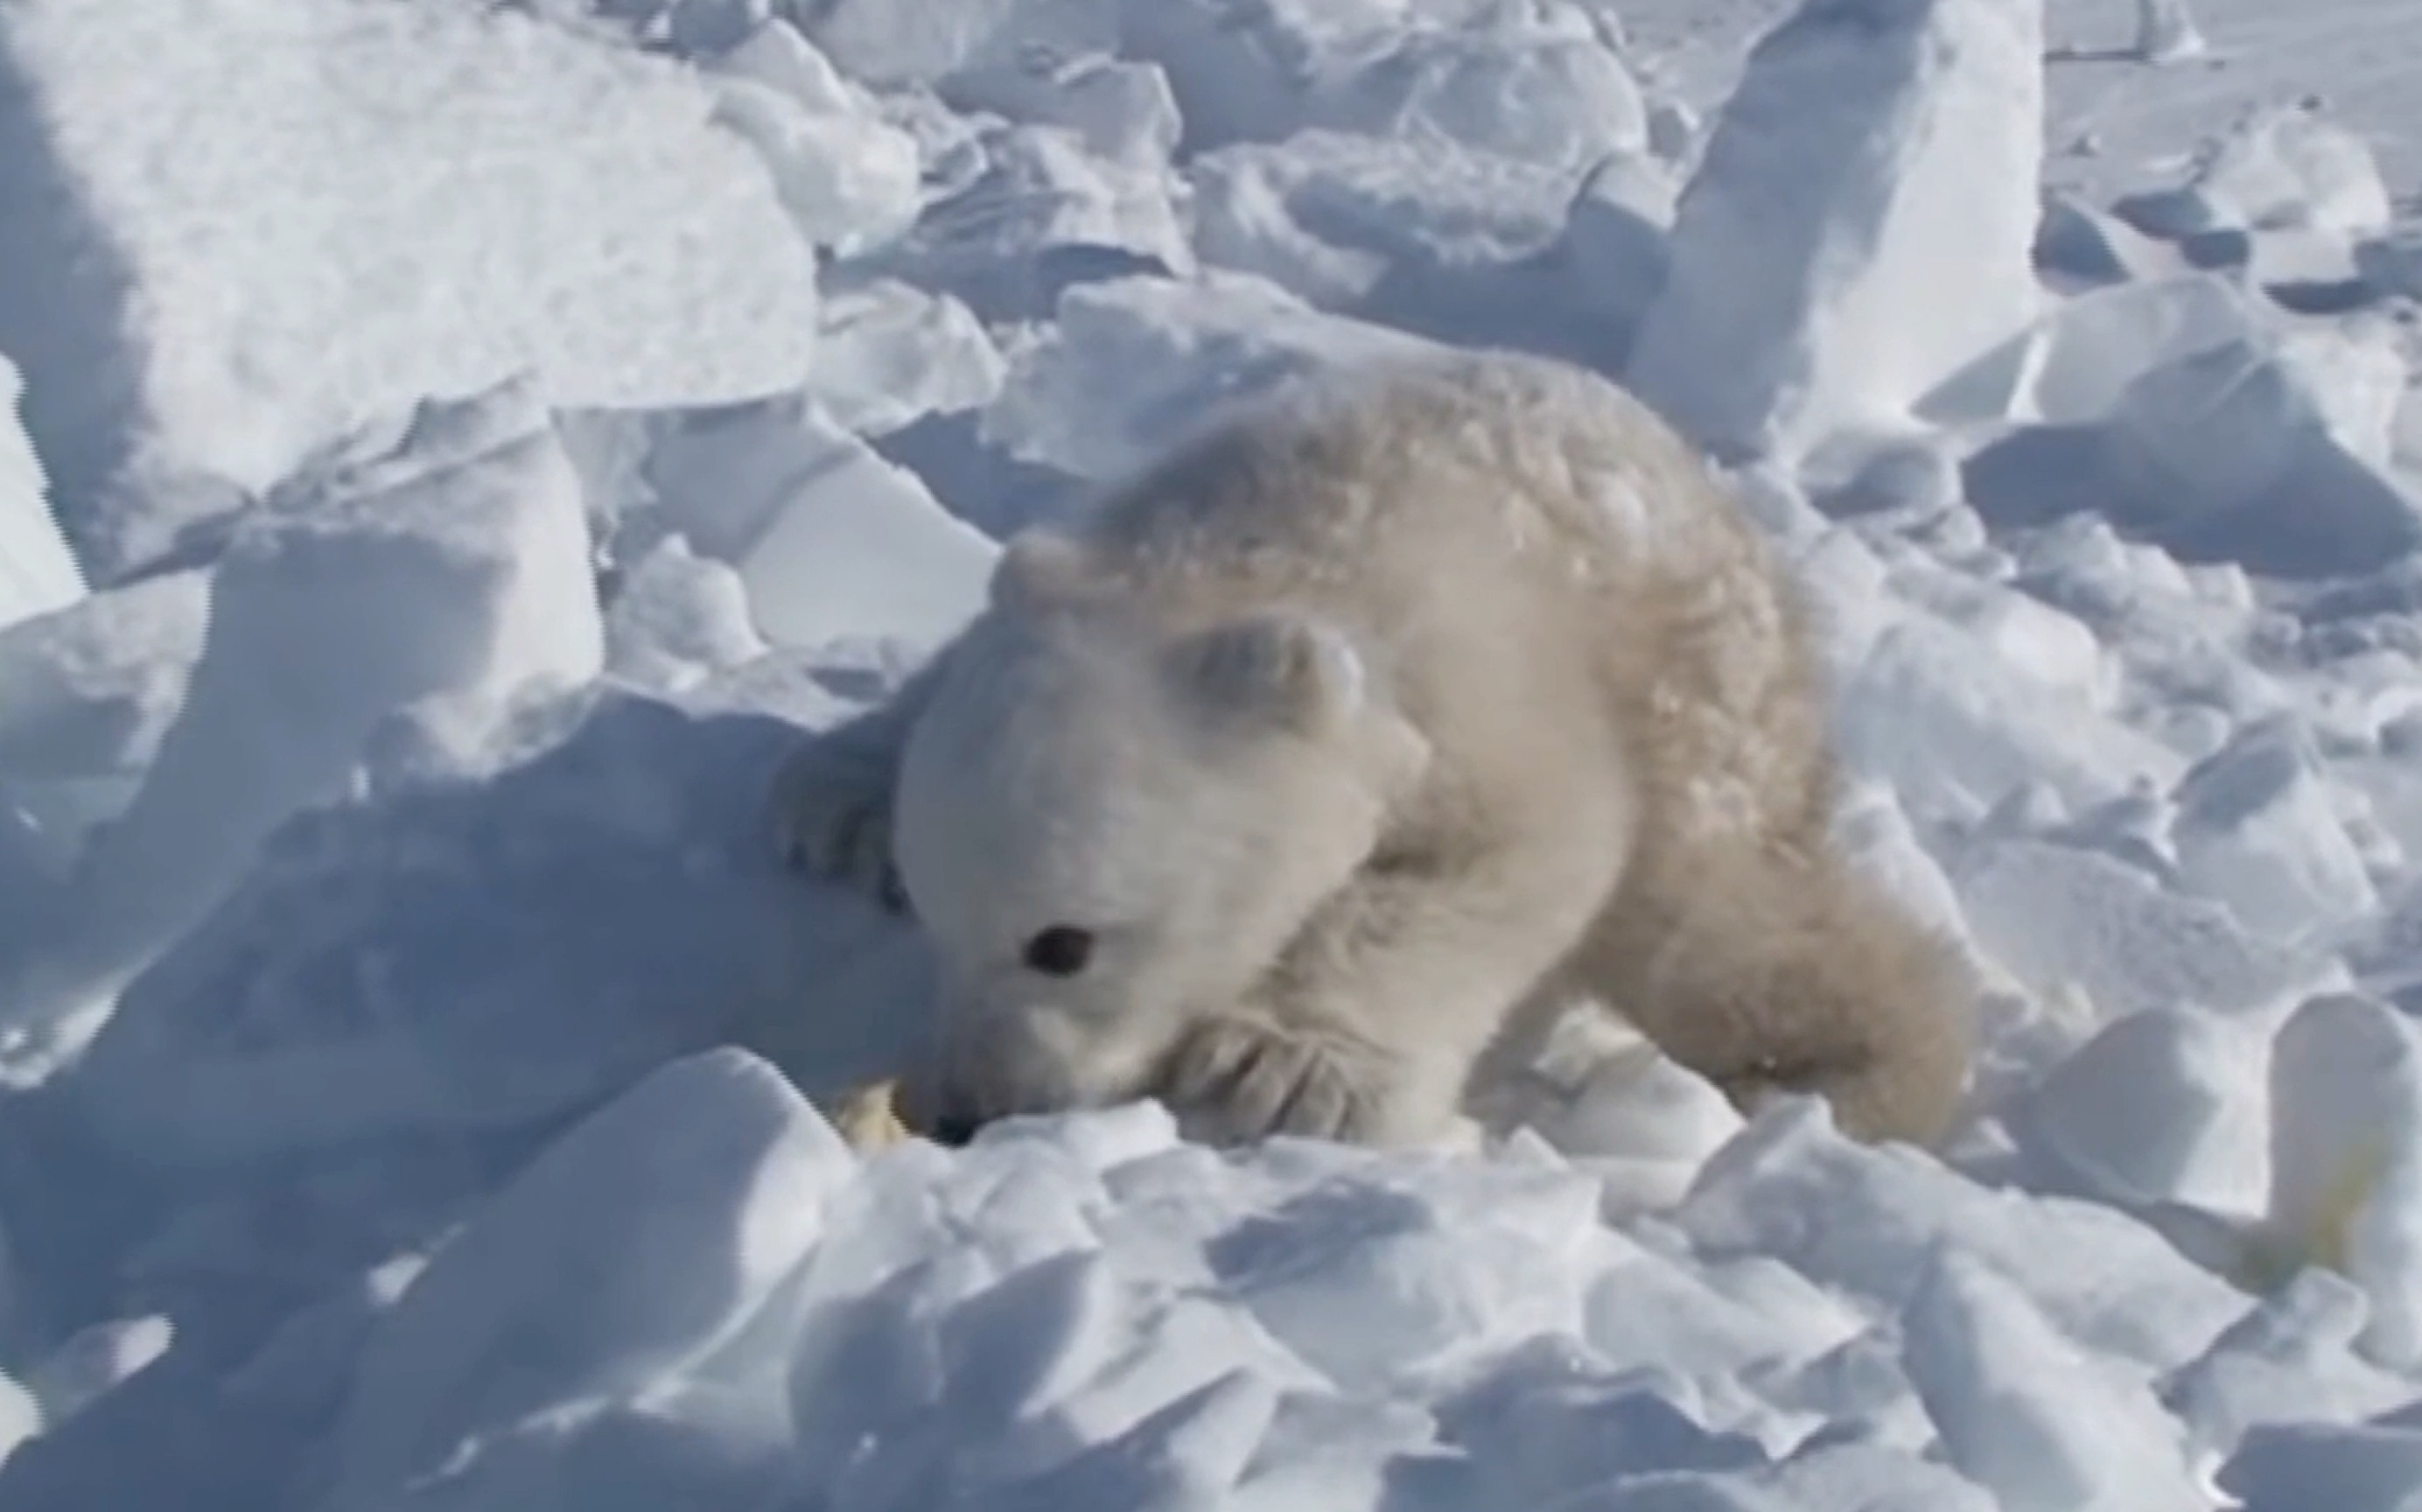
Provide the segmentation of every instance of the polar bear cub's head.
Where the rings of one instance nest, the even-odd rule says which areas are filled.
[[[938,1112],[955,1122],[1114,1102],[1148,1093],[1158,1062],[1192,1016],[1235,1008],[1256,988],[1312,910],[1372,854],[1392,800],[1421,764],[1421,740],[1380,697],[1351,638],[1331,624],[1294,610],[1253,607],[1207,624],[1169,626],[1140,598],[1089,580],[1080,544],[1031,533],[1013,542],[995,573],[992,603],[955,643],[906,744],[894,807],[894,847],[903,885],[940,960]]]

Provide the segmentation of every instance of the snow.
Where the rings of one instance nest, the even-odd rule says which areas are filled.
[[[1670,276],[1625,368],[1626,378],[1695,440],[1730,453],[1796,453],[1839,428],[1886,424],[1941,379],[2031,320],[2039,299],[2028,252],[2038,213],[2041,19],[2035,0],[1850,0],[1806,7],[1758,42],[1678,206]]]
[[[2135,278],[2149,279],[2178,271],[2186,263],[2182,253],[2141,233],[2115,215],[2064,191],[2047,189],[2035,248],[2037,268],[2053,280],[2092,285]]]
[[[2385,419],[2379,399],[2399,387],[2394,354],[2318,334],[2302,353],[2239,341],[2191,354],[2142,373],[2121,395],[2112,420],[2120,474],[2131,487],[2112,511],[2189,556],[2230,559],[2282,574],[2344,572],[2400,555],[2422,539],[2422,512],[2406,492],[2366,459],[2381,450]],[[2276,522],[2286,508],[2320,521],[2322,528],[2282,531]]]
[[[165,1353],[173,1342],[173,1329],[165,1316],[156,1315],[98,1323],[77,1332],[31,1372],[26,1385],[39,1405],[44,1424],[56,1425]]]
[[[844,0],[819,8],[809,26],[810,37],[853,77],[876,86],[913,82],[931,83],[990,64],[1013,63],[1029,47],[1066,54],[1110,47],[1118,39],[1118,19],[1115,0],[978,0],[962,6],[902,8],[878,0]]]
[[[1245,141],[1277,141],[1308,128],[1327,127],[1482,147],[1533,161],[1561,160],[1578,168],[1598,151],[1638,150],[1646,140],[1645,106],[1622,60],[1618,23],[1612,8],[1557,0],[1542,4],[1498,5],[1480,0],[1290,0],[1241,8],[1215,0],[1126,0],[1121,8],[1122,45],[1166,70],[1184,120],[1184,147],[1196,152]]]
[[[63,608],[0,630],[0,779],[17,806],[53,836],[53,858],[61,869],[71,861],[90,825],[122,811],[181,707],[204,638],[210,601],[209,573],[189,568],[104,590]]]
[[[663,524],[683,533],[698,552],[736,568],[758,632],[775,644],[811,649],[846,638],[900,639],[930,650],[981,606],[995,548],[983,535],[944,512],[914,474],[885,460],[808,402],[784,399],[697,415],[658,439],[645,465],[660,494]]]
[[[1980,510],[2005,523],[2037,522],[2090,496],[2112,519],[2194,562],[2230,561],[2279,575],[2340,575],[2398,556],[2422,537],[2422,510],[2395,470],[2395,421],[2406,389],[2406,362],[2392,328],[2361,312],[2343,320],[2290,326],[2281,312],[2214,275],[2188,273],[2086,291],[1940,385],[1919,408],[1938,423],[2003,425],[2005,433],[1969,457],[1967,481]]]
[[[2137,0],[2137,31],[2134,50],[2141,61],[2157,65],[2179,63],[2208,55],[2210,45],[2195,24],[2186,0]]]
[[[730,564],[696,555],[684,534],[665,535],[632,563],[605,616],[606,668],[617,677],[640,686],[676,692],[698,685],[716,672],[751,662],[768,648],[750,619],[747,581]]]
[[[2158,874],[2132,856],[2026,836],[1973,844],[1950,870],[1969,922],[1982,944],[2006,969],[2043,991],[2072,983],[2113,1017],[2178,1002],[2227,1015],[2267,1013],[2332,979],[2324,958],[2246,932],[2225,906],[2162,888]]]
[[[1007,371],[1006,358],[967,306],[946,295],[934,295],[896,280],[879,278],[828,292],[821,313],[817,362],[806,388],[836,423],[859,435],[882,435],[931,415],[951,415],[981,407],[996,396]]]
[[[240,528],[212,577],[209,628],[177,718],[165,732],[134,801],[95,841],[71,886],[89,932],[68,953],[99,983],[119,982],[199,918],[243,873],[256,845],[288,814],[341,794],[370,739],[407,717],[429,720],[432,736],[477,739],[477,728],[533,687],[578,685],[600,671],[604,653],[574,480],[533,388],[517,380],[463,401],[423,402],[398,434],[367,433],[308,473]]]
[[[1652,160],[1620,155],[1609,158],[1592,172],[1569,205],[1560,255],[1571,271],[1576,305],[1611,325],[1604,351],[1610,360],[1628,352],[1639,323],[1662,291],[1670,266],[1670,238],[1678,190],[1671,176]]]
[[[1293,291],[1324,308],[1348,309],[1374,294],[1390,269],[1387,253],[1344,241],[1333,228],[1326,237],[1308,228],[1304,222],[1317,213],[1304,203],[1330,182],[1319,154],[1308,147],[1330,148],[1332,140],[1323,134],[1309,144],[1300,136],[1279,148],[1258,143],[1238,144],[1202,154],[1188,165],[1194,206],[1193,244],[1205,265],[1260,276]],[[1347,161],[1379,159],[1382,171],[1395,160],[1431,161],[1393,142],[1354,137],[1334,137],[1335,155]],[[1492,209],[1502,203],[1489,196]]]
[[[1866,1150],[1835,1134],[1821,1109],[1801,1106],[1754,1125],[1709,1159],[1675,1219],[1695,1251],[1706,1258],[1778,1260],[1807,1281],[1896,1315],[1928,1288],[1948,1246],[2014,1284],[2068,1337],[2122,1362],[2156,1369],[2175,1367],[2197,1356],[2246,1303],[2224,1280],[2195,1268],[2151,1229],[2099,1204],[1982,1186],[1903,1148]]]
[[[1941,1429],[1948,1461],[2011,1512],[2117,1512],[2123,1508],[2194,1510],[2209,1504],[2188,1472],[2180,1433],[2141,1380],[2080,1349],[2061,1334],[2020,1289],[1966,1256],[1940,1254],[1903,1316],[1904,1345],[1911,1380]]]
[[[1009,320],[1046,315],[1060,291],[1071,284],[1117,273],[1185,274],[1195,265],[1180,213],[1175,174],[1164,164],[1137,165],[1096,155],[1077,132],[1052,125],[996,124],[985,128],[971,146],[982,165],[947,195],[936,196],[909,232],[872,260],[872,265],[914,284],[953,294],[987,319]]]
[[[910,133],[878,118],[873,104],[793,28],[778,20],[767,23],[713,62],[718,98],[714,118],[756,146],[796,229],[814,244],[847,253],[880,244],[904,229],[921,210],[918,143]]]
[[[2306,1001],[2281,1028],[2273,1049],[2270,1089],[2273,1109],[2271,1198],[2265,1240],[2294,1257],[2320,1255],[2363,1288],[2371,1306],[2360,1341],[2367,1356],[2387,1365],[2410,1367],[2422,1358],[2422,1274],[2414,1264],[2422,1240],[2422,1216],[2409,1197],[2422,1180],[2415,1156],[2415,1131],[2422,1126],[2422,1057],[2411,1023],[2375,999],[2338,993]]]
[[[0,27],[0,1508],[568,1509],[1589,1512],[2411,1508],[2422,1457],[2422,442],[2412,318],[2422,24],[2389,0],[840,0],[23,2]],[[1590,1003],[1510,1046],[1464,1146],[1382,1154],[1296,1140],[1214,1152],[1152,1103],[997,1123],[965,1147],[849,1145],[836,1099],[914,1062],[935,984],[914,923],[776,867],[761,805],[791,744],[882,699],[977,608],[1005,529],[1075,508],[1236,398],[1438,343],[1531,347],[1630,378],[1701,440],[1807,590],[1834,701],[1848,855],[1953,940],[1981,986],[1975,1085],[1941,1149],[1858,1145],[1801,1097],[1745,1111]]]
[[[1018,60],[955,74],[949,91],[960,108],[992,112],[1013,121],[1063,128],[1074,133],[1091,151],[1105,158],[1151,166],[1165,163],[1176,148],[1183,126],[1166,73],[1156,66],[1090,53],[1064,59],[1045,49],[1023,53]]]
[[[23,386],[14,365],[0,355],[0,628],[69,606],[86,591],[82,571],[60,534],[47,496],[47,478],[18,418]]]
[[[2180,884],[2194,893],[2224,902],[2246,928],[2288,938],[2368,912],[2379,901],[2362,855],[2341,824],[2321,778],[2321,759],[2310,733],[2288,717],[2279,717],[2252,724],[2184,777],[2178,784],[2176,841]]]
[[[1530,35],[1508,24],[1492,29],[1414,30],[1399,46],[1319,92],[1305,124],[1424,144],[1449,143],[1549,167],[1576,172],[1615,154],[1638,153],[1648,144],[1645,106],[1622,63],[1591,34],[1542,26]]]
[[[2105,420],[2115,409],[2130,381],[2166,360],[2192,355],[2248,338],[2261,317],[2235,283],[2214,274],[2189,272],[2129,281],[2084,292],[2046,312],[2026,331],[1986,354],[1930,394],[1923,411],[1936,419],[2006,419],[2037,424],[2077,425]]]
[[[2379,238],[2365,239],[2357,244],[2352,254],[2359,272],[2380,291],[2411,297],[2422,297],[2422,240],[2409,231]]]
[[[2314,1424],[2263,1425],[2251,1431],[2220,1477],[2220,1487],[2251,1512],[2286,1512],[2290,1507],[2320,1504],[2358,1512],[2410,1506],[2413,1488],[2422,1477],[2422,1433],[2399,1412],[2353,1427]]]
[[[397,6],[378,0],[211,0],[128,9],[94,0],[40,0],[0,22],[0,97],[11,171],[0,178],[0,223],[11,224],[0,342],[29,378],[28,427],[42,449],[70,532],[105,577],[158,559],[216,495],[184,486],[196,477],[251,494],[268,488],[325,437],[428,393],[474,389],[532,367],[561,402],[712,402],[795,382],[806,372],[815,320],[810,246],[783,213],[762,159],[715,122],[716,95],[700,77],[487,7]]]
[[[716,1361],[817,1240],[827,1202],[849,1168],[848,1151],[787,1082],[763,1062],[731,1049],[670,1063],[568,1132],[498,1193],[456,1240],[438,1252],[365,1340],[357,1379],[336,1432],[338,1503],[366,1505],[438,1473],[458,1484],[514,1476],[513,1441],[553,1409],[586,1408],[566,1426],[574,1439],[609,1432],[602,1413],[643,1394],[666,1428],[716,1429],[723,1414],[746,1423],[737,1397],[751,1376],[763,1391],[779,1392],[778,1363]],[[704,1423],[692,1426],[678,1398],[695,1372]],[[595,1201],[609,1187],[618,1201]]]
[[[2353,1348],[2368,1310],[2361,1291],[2330,1269],[2306,1268],[2280,1287],[2220,1335],[2203,1357],[2162,1379],[2162,1398],[2189,1425],[2199,1458],[2241,1442],[2268,1424],[2352,1423],[2412,1400],[2411,1389],[2398,1376],[2362,1359]]]
[[[1268,276],[1308,295],[1329,293],[1315,302],[1346,307],[1370,295],[1387,296],[1382,280],[1396,265],[1508,261],[1551,244],[1563,228],[1571,193],[1569,176],[1456,145],[1313,129],[1279,144],[1241,144],[1203,154],[1191,165],[1197,197],[1197,236],[1206,261]],[[1296,274],[1289,261],[1306,257],[1293,244],[1308,244],[1346,269],[1367,269],[1362,277],[1329,290],[1298,288],[1297,278],[1320,272],[1317,262]],[[1263,203],[1275,198],[1284,218],[1276,226],[1258,223]]]
[[[2186,184],[2172,192],[2131,197],[2115,206],[2118,213],[2152,234],[2177,238],[2212,230],[2304,227],[2353,237],[2384,229],[2393,216],[2388,195],[2368,148],[2359,136],[2302,103],[2256,110],[2213,146]]]
[[[2243,1216],[2260,1211],[2267,1199],[2268,1147],[2261,1136],[2268,1118],[2265,1046],[2260,1034],[2201,1011],[2162,1006],[2122,1015],[2042,1078],[2014,1114],[2014,1132],[2028,1154],[2049,1163],[2055,1179],[2080,1193],[2124,1205],[2179,1204],[2208,1211]]]
[[[43,1425],[39,1404],[24,1388],[7,1377],[0,1377],[0,1455],[5,1455],[28,1439],[37,1436]]]
[[[2047,783],[2074,806],[2109,798],[2138,781],[2174,781],[2184,764],[2175,753],[2129,727],[2100,716],[2074,675],[2063,679],[2052,656],[2043,669],[1996,656],[1982,635],[1945,618],[1918,609],[1881,631],[1838,693],[1843,744],[1862,767],[1892,778],[1906,802],[1925,811],[1991,806],[2025,781]]]

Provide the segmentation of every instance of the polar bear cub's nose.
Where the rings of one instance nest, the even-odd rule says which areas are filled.
[[[936,1143],[952,1148],[964,1147],[972,1142],[981,1125],[981,1120],[970,1114],[955,1110],[939,1113],[934,1120],[930,1129],[931,1137]]]

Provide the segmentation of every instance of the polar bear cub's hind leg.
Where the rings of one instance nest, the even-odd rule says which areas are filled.
[[[1814,1093],[1826,1098],[1837,1127],[1854,1139],[1933,1144],[1948,1130],[1964,1096],[1973,1039],[1972,985],[1958,950],[1828,846],[1808,853],[1785,853],[1702,876],[1688,904],[1663,920],[1610,921],[1610,937],[1597,942],[1598,987],[1673,1058],[1714,1081],[1747,1110],[1775,1092]]]

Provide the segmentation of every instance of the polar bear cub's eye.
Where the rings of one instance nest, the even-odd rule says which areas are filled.
[[[1045,929],[1031,937],[1024,947],[1023,959],[1029,968],[1042,974],[1057,977],[1071,977],[1083,970],[1093,952],[1094,937],[1090,932],[1071,926],[1056,925]]]

